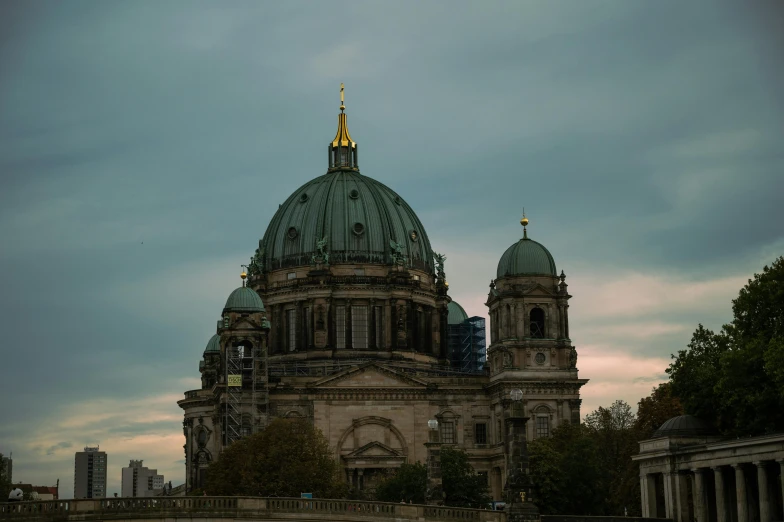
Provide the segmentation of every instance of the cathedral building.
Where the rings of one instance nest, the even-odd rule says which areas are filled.
[[[346,480],[357,490],[372,490],[382,473],[403,463],[425,462],[430,420],[437,419],[441,443],[465,449],[476,472],[486,475],[493,499],[501,499],[506,462],[503,421],[508,412],[511,389],[522,389],[528,440],[549,435],[554,426],[580,422],[580,389],[588,380],[578,378],[577,355],[569,336],[568,295],[564,272],[558,273],[551,253],[527,234],[528,218],[522,218],[523,236],[502,253],[486,299],[490,317],[485,361],[483,319],[481,323],[481,354],[465,365],[449,340],[450,326],[468,321],[465,311],[450,299],[444,269],[445,257],[433,251],[429,236],[414,210],[391,188],[359,172],[358,147],[349,134],[345,106],[341,105],[336,136],[328,145],[327,172],[297,188],[275,213],[242,277],[242,285],[230,294],[200,363],[201,389],[187,391],[178,404],[184,411],[187,489],[203,487],[206,468],[229,443],[261,429],[274,417],[307,417],[323,432],[345,472]]]

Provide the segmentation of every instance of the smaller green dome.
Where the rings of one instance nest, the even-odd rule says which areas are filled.
[[[497,278],[525,275],[541,275],[557,277],[556,265],[552,256],[548,250],[541,244],[526,237],[525,237],[505,250],[498,264],[497,273]]]
[[[448,305],[448,324],[452,325],[455,324],[461,324],[468,319],[468,317],[464,309],[456,301],[451,301]]]
[[[250,312],[252,313],[264,311],[264,305],[259,295],[252,289],[248,287],[239,287],[232,292],[227,300],[224,310],[235,312]]]
[[[717,434],[716,430],[710,425],[704,421],[696,417],[689,415],[681,415],[668,420],[658,428],[651,438],[668,437],[696,437],[713,436]]]
[[[203,354],[214,353],[220,353],[220,337],[217,333],[210,338],[210,339]]]

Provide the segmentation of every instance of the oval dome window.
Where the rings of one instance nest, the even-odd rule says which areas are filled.
[[[288,238],[293,240],[294,239],[298,236],[298,232],[296,228],[292,226],[288,229],[287,234]]]
[[[359,235],[363,234],[365,228],[363,224],[358,222],[353,225],[353,232],[354,234],[359,236]]]
[[[349,193],[349,197],[353,199],[358,199],[359,195],[358,191],[356,189],[352,189]]]

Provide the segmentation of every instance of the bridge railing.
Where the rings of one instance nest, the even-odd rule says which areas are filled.
[[[324,515],[340,515],[341,519],[354,516],[358,518],[389,518],[415,520],[428,520],[491,522],[506,522],[505,513],[497,511],[411,504],[362,501],[319,499],[245,497],[203,497],[190,497],[116,498],[0,503],[0,519],[14,519],[41,522],[69,520],[103,520],[104,516],[127,519],[142,518],[174,518],[179,517],[219,519],[224,517],[234,519],[251,518],[278,513],[300,513],[302,518],[325,519]]]

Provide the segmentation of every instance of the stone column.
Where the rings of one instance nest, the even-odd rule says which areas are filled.
[[[772,522],[771,511],[768,479],[765,464],[761,461],[757,461],[753,463],[757,469],[758,486],[759,496],[759,504],[760,522]]]
[[[645,518],[657,518],[658,516],[656,509],[656,489],[655,476],[652,474],[645,474],[641,475],[641,484],[642,516]]]
[[[688,493],[687,484],[688,478],[688,474],[674,473],[675,483],[675,489],[677,505],[676,516],[676,522],[691,522],[689,516]]]
[[[665,510],[665,517],[681,522],[677,517],[675,486],[675,474],[671,472],[664,472],[664,488]]]
[[[693,498],[694,504],[694,511],[696,522],[708,522],[707,511],[707,500],[705,484],[704,470],[697,468],[693,469],[695,483]]]
[[[738,522],[749,522],[748,519],[747,492],[744,473],[740,464],[735,464],[733,467],[735,471],[736,489]]]
[[[781,477],[780,483],[781,485],[781,496],[783,503],[784,501],[784,459],[782,459],[777,461],[780,467]]]
[[[712,467],[714,472],[715,484],[716,507],[717,517],[717,522],[728,522],[727,509],[725,498],[725,490],[723,476],[721,467]],[[745,520],[740,520],[737,522],[748,522]]]

